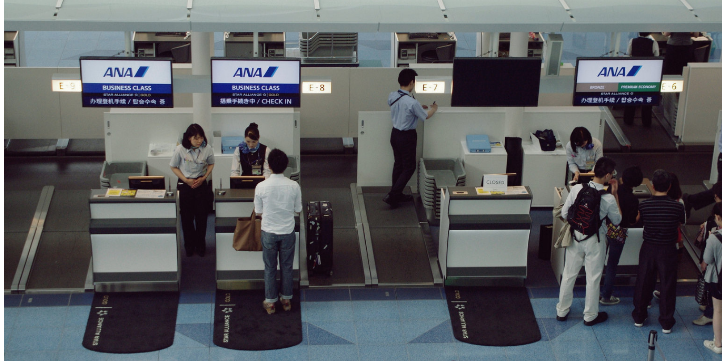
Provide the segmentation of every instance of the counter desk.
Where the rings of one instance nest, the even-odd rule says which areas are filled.
[[[89,203],[90,209],[90,221],[89,230],[91,241],[93,284],[96,291],[179,291],[180,276],[179,225],[177,214],[177,203],[175,194],[165,193],[163,198],[106,197],[106,190],[91,190]]]
[[[442,196],[439,245],[439,262],[446,285],[522,285],[527,275],[527,258],[531,219],[529,215],[532,198],[530,187],[524,187],[526,194],[478,195],[474,187],[450,187],[442,189]]]
[[[628,228],[628,235],[617,268],[617,276],[626,277],[636,276],[638,272],[638,266],[639,254],[643,241],[643,227],[640,223]],[[553,223],[552,237],[551,264],[557,281],[560,284],[565,262],[565,252],[563,248],[555,249],[553,245],[558,237],[563,223],[560,219],[554,218]],[[651,197],[650,187],[648,187],[649,180],[645,178],[643,184],[633,190],[634,194],[638,199],[641,202]],[[569,193],[568,187],[554,189],[554,206],[563,205]],[[599,234],[601,238],[606,240],[606,235]],[[605,267],[607,261],[608,255],[605,258]],[[585,275],[582,269],[580,276]]]
[[[233,248],[233,237],[238,217],[250,217],[254,208],[254,189],[219,189],[214,192],[216,212],[215,230],[216,236],[216,281],[218,289],[237,289],[264,288],[264,264],[261,252],[237,251]],[[300,264],[301,252],[305,252],[305,246],[301,248],[300,243],[306,237],[301,237],[300,217],[296,216],[295,232],[296,236],[296,244],[293,268],[294,287],[298,287],[301,274]]]

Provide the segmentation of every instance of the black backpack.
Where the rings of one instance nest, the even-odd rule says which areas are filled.
[[[576,234],[572,232],[572,238],[578,242],[583,241],[589,238],[593,235],[598,235],[602,220],[600,218],[600,209],[601,195],[607,191],[599,190],[586,184],[582,184],[582,188],[578,193],[574,202],[569,209],[567,217],[571,230],[576,231],[586,236],[581,239],[576,239]]]
[[[556,139],[554,134],[551,129],[547,129],[543,131],[538,130],[533,134],[538,138],[542,151],[554,151],[556,148]]]

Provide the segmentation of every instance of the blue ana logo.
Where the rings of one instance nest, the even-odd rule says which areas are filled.
[[[267,69],[265,73],[263,73],[261,68],[237,68],[236,72],[234,73],[233,77],[273,77],[278,68],[272,66]]]
[[[631,77],[636,76],[642,66],[633,66],[627,71],[625,67],[603,67],[600,71],[597,77],[603,76],[604,77]]]
[[[109,67],[104,73],[103,77],[121,77],[119,78],[128,77],[142,77],[146,74],[149,67],[147,66],[142,66],[137,69],[133,74],[133,69],[129,67],[127,68]]]

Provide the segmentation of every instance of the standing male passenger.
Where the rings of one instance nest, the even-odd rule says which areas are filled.
[[[416,130],[418,119],[425,120],[431,118],[438,108],[435,103],[430,106],[430,111],[426,111],[429,107],[420,104],[411,93],[415,86],[415,78],[418,74],[412,69],[405,68],[399,73],[398,80],[400,90],[390,93],[388,103],[391,109],[391,114],[393,125],[390,141],[393,150],[394,160],[391,191],[382,200],[395,208],[401,202],[414,200],[412,196],[403,194],[403,190],[416,169],[416,157],[417,137]]]
[[[674,317],[676,302],[677,268],[677,243],[679,226],[686,222],[684,205],[668,197],[667,193],[671,187],[671,179],[669,173],[661,169],[654,171],[652,180],[653,196],[649,200],[639,203],[640,220],[644,223],[643,240],[639,255],[639,269],[635,288],[633,317],[635,326],[642,327],[648,315],[647,306],[651,300],[658,273],[660,281],[660,312],[659,321],[665,334],[671,333],[672,328],[676,321]]]
[[[617,182],[613,179],[616,164],[610,157],[600,157],[594,166],[594,178],[587,184],[598,191],[602,191],[605,183],[609,183],[609,191],[602,194],[599,203],[598,217],[602,220],[597,234],[592,235],[585,239],[585,235],[576,231],[570,245],[565,250],[565,264],[561,281],[559,301],[556,307],[557,321],[566,321],[573,299],[573,286],[582,266],[585,266],[586,278],[586,293],[584,313],[584,325],[591,326],[606,321],[608,317],[607,312],[598,312],[599,304],[600,282],[606,254],[606,237],[607,229],[605,218],[609,219],[613,224],[618,225],[622,218],[619,208],[619,201],[617,195]],[[585,185],[578,184],[572,187],[561,212],[563,218],[567,219],[570,207],[574,204],[579,193]]]
[[[292,273],[296,239],[294,231],[295,227],[295,214],[302,212],[301,191],[299,184],[285,177],[283,173],[288,164],[288,157],[284,152],[278,149],[274,149],[267,155],[267,161],[272,173],[270,177],[256,186],[254,202],[255,210],[258,216],[262,216],[261,227],[261,241],[263,248],[265,292],[265,299],[263,303],[263,307],[269,315],[275,312],[275,302],[279,299],[279,294],[276,279],[277,266],[280,258],[281,282],[281,303],[285,311],[291,311],[291,301],[293,294],[293,278]]]

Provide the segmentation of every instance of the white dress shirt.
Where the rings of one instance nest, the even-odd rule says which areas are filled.
[[[178,145],[174,151],[170,163],[170,167],[178,167],[182,173],[186,178],[195,179],[204,176],[208,166],[215,163],[212,147],[208,146],[204,146],[197,149],[187,149],[182,146],[184,145]]]
[[[254,202],[255,210],[257,214],[262,214],[261,229],[266,232],[279,235],[289,234],[294,232],[295,224],[295,213],[299,213],[302,211],[301,190],[298,183],[287,178],[282,174],[272,174],[270,177],[256,186]]]
[[[591,149],[587,149],[577,146],[577,150],[576,154],[572,149],[570,140],[565,147],[566,150],[567,160],[569,166],[569,170],[573,173],[582,169],[589,171],[593,169],[596,162],[599,158],[603,157],[603,150],[602,143],[596,138],[592,138],[592,144],[595,146]]]

